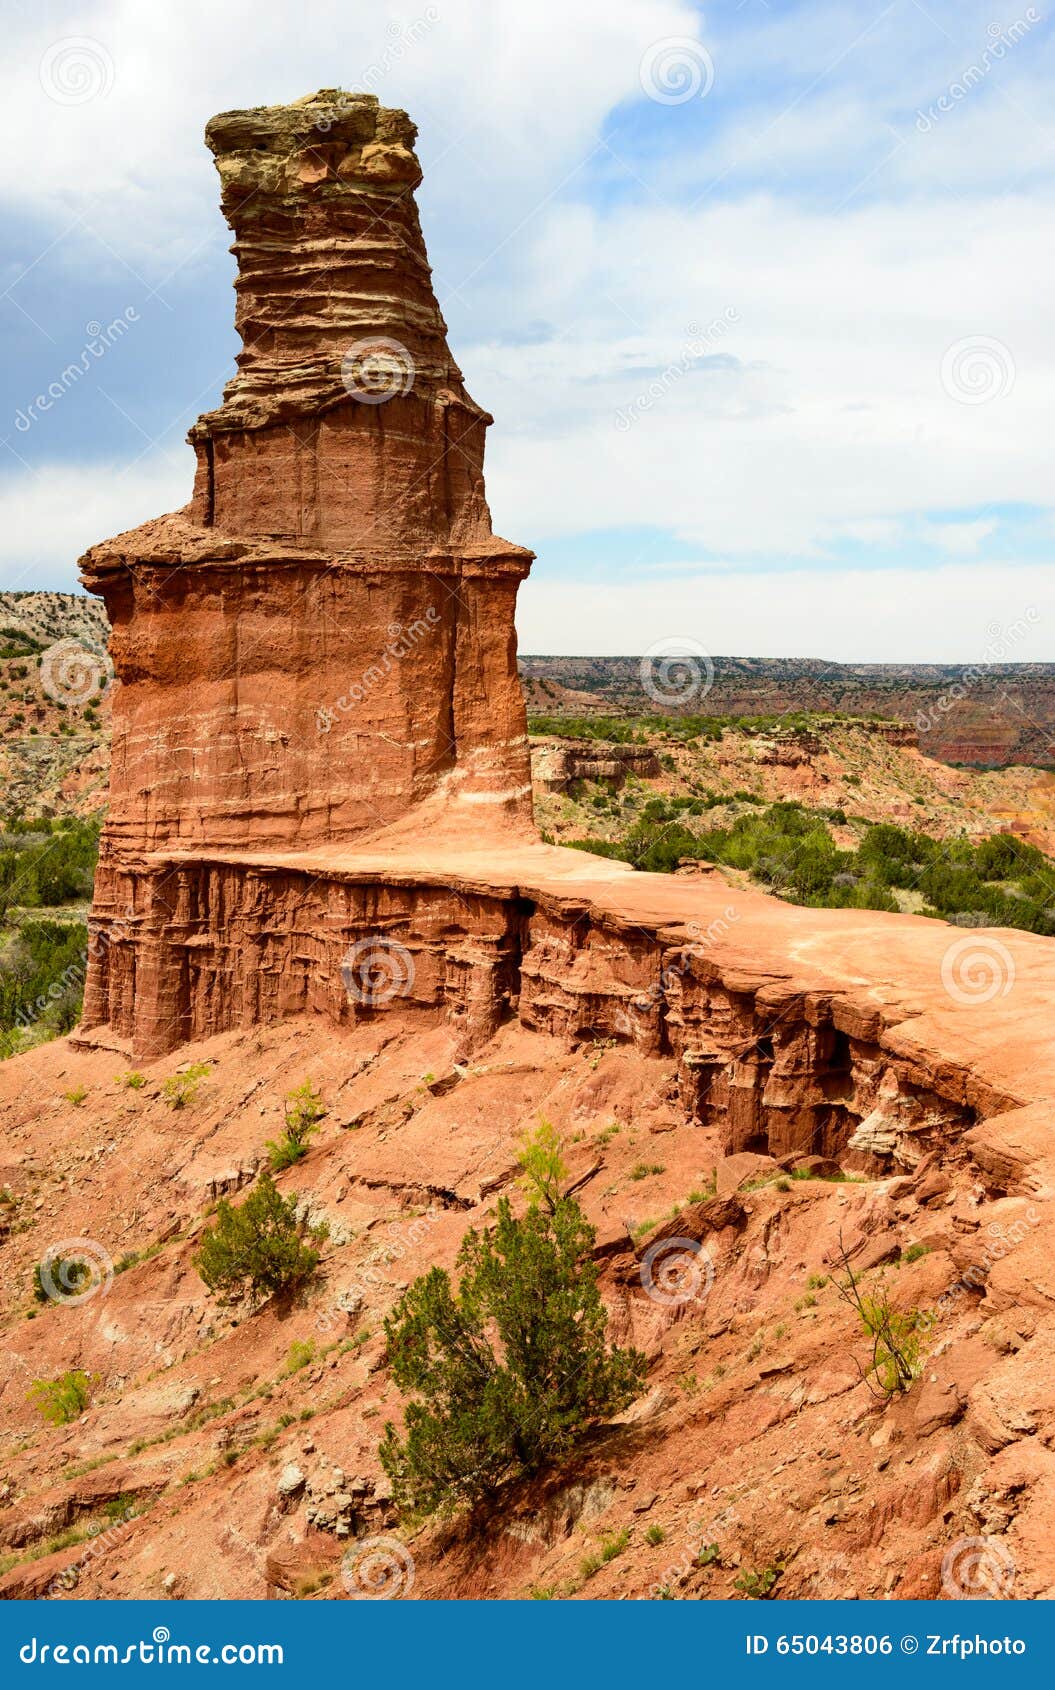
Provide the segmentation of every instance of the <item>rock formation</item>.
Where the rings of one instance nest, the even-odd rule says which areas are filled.
[[[175,913],[158,852],[337,846],[401,825],[410,838],[533,837],[526,725],[515,662],[514,600],[532,554],[493,535],[482,480],[483,439],[490,418],[466,393],[435,297],[413,195],[420,176],[410,119],[369,96],[326,92],[289,106],[222,114],[207,126],[238,261],[236,324],[244,342],[222,404],[190,430],[198,466],[190,505],[92,549],[82,561],[84,583],[107,602],[116,679],[110,806],[96,891],[94,960],[86,1001],[86,1022],[110,1020],[129,1033],[134,995],[141,1020],[166,1019],[177,1039],[181,1012],[160,980],[159,931]]]
[[[244,343],[221,408],[200,418],[189,434],[198,460],[193,499],[185,509],[93,548],[82,562],[85,584],[104,597],[113,627],[112,653],[119,682],[106,860],[112,873],[130,855],[167,847],[317,846],[360,838],[440,798],[445,832],[475,826],[484,806],[492,829],[531,830],[525,723],[515,670],[513,603],[532,554],[492,535],[481,466],[488,415],[470,399],[447,346],[412,194],[421,176],[413,150],[414,125],[370,96],[332,93],[280,107],[222,114],[207,126],[238,261],[236,325]]]

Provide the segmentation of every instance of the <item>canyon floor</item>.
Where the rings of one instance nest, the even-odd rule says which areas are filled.
[[[735,895],[739,918],[707,951],[715,987],[775,1024],[833,1012],[875,1051],[871,1149],[818,1158],[728,1151],[727,1131],[687,1113],[675,1061],[613,1038],[558,1039],[513,1018],[468,1056],[446,1024],[398,1005],[337,1028],[315,1016],[215,1038],[150,1065],[129,1085],[130,1054],[106,1033],[54,1042],[0,1065],[0,1186],[5,1187],[1,1596],[346,1598],[359,1543],[398,1536],[413,1561],[402,1594],[423,1597],[827,1597],[1055,1594],[1051,1230],[1055,1223],[1053,1154],[1055,947],[1028,934],[990,933],[1010,960],[1011,984],[983,1001],[957,1001],[941,983],[950,929],[912,916],[800,909],[724,885],[718,871],[699,884],[604,864],[578,884],[573,854],[535,850],[503,865],[463,864],[467,884],[489,874],[573,901],[587,891],[630,925],[675,913],[707,928]],[[559,1470],[500,1494],[490,1515],[411,1525],[397,1519],[375,1452],[386,1418],[399,1419],[399,1397],[386,1372],[382,1319],[406,1285],[436,1262],[450,1267],[466,1228],[487,1222],[501,1193],[518,1196],[518,1143],[544,1117],[560,1131],[579,1202],[594,1225],[611,1338],[643,1348],[650,1367],[643,1396]],[[208,1294],[191,1260],[217,1199],[251,1184],[282,1124],[284,1094],[310,1078],[328,1110],[307,1158],[277,1180],[331,1227],[319,1274],[291,1304],[224,1307]],[[862,1378],[868,1341],[832,1282],[843,1246],[867,1289],[926,1319],[922,1371],[907,1393],[878,1401]],[[88,1238],[114,1278],[75,1307],[33,1300],[33,1267],[51,1246]],[[28,1392],[74,1367],[93,1376],[91,1403],[71,1425],[45,1426]],[[695,1283],[672,1297],[648,1265],[701,1246]],[[163,1082],[192,1065],[208,1065],[184,1107],[173,1108]]]

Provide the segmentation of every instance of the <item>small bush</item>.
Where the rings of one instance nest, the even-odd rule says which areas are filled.
[[[665,1533],[662,1527],[656,1524],[649,1526],[645,1534],[647,1542],[653,1546],[657,1546],[665,1541]]]
[[[48,1262],[49,1274],[53,1287],[59,1287],[65,1296],[76,1296],[92,1278],[92,1271],[88,1262],[81,1258],[51,1257]],[[33,1272],[33,1293],[36,1302],[45,1303],[54,1300],[43,1283],[40,1263],[36,1263]]]
[[[872,1292],[863,1291],[840,1235],[839,1246],[841,1266],[846,1276],[845,1280],[833,1278],[833,1284],[840,1297],[856,1311],[872,1345],[871,1362],[867,1369],[861,1369],[862,1377],[875,1397],[886,1397],[908,1391],[920,1371],[922,1339],[926,1328],[926,1316],[919,1310],[900,1311],[893,1306],[881,1280]]]
[[[200,1082],[210,1074],[210,1063],[203,1062],[190,1065],[187,1069],[167,1078],[162,1084],[162,1095],[166,1103],[175,1111],[195,1102]]]
[[[734,1581],[734,1586],[745,1596],[751,1599],[766,1599],[770,1597],[784,1570],[779,1564],[773,1563],[761,1569],[743,1572]]]
[[[622,1553],[628,1546],[630,1539],[629,1529],[625,1527],[602,1540],[600,1554],[602,1563],[606,1564]]]
[[[272,1170],[278,1172],[295,1164],[307,1154],[308,1140],[317,1129],[318,1121],[326,1114],[320,1093],[314,1090],[309,1079],[287,1095],[285,1101],[285,1136],[279,1141],[267,1140],[266,1145]]]
[[[146,1083],[146,1076],[139,1071],[130,1071],[119,1077],[119,1082],[125,1089],[141,1090]]]
[[[29,1396],[47,1420],[54,1425],[68,1424],[82,1414],[90,1402],[91,1388],[91,1377],[82,1370],[70,1370],[53,1380],[34,1380]]]
[[[559,1197],[560,1148],[550,1127],[526,1144],[520,1162],[537,1196],[522,1219],[515,1218],[508,1199],[500,1198],[495,1226],[465,1234],[457,1260],[462,1279],[455,1294],[447,1272],[437,1267],[414,1282],[384,1324],[392,1375],[400,1390],[416,1398],[407,1404],[403,1438],[389,1421],[380,1448],[381,1463],[392,1482],[397,1505],[425,1513],[483,1499],[505,1478],[536,1471],[572,1448],[594,1420],[623,1408],[641,1391],[646,1359],[636,1351],[606,1348],[607,1317],[590,1254],[596,1235],[573,1200]]]
[[[283,1198],[266,1172],[252,1193],[237,1210],[224,1199],[217,1206],[217,1226],[206,1230],[193,1262],[208,1290],[230,1297],[246,1293],[267,1297],[288,1291],[311,1275],[319,1262],[319,1251],[311,1246],[322,1242],[328,1233],[326,1227],[310,1228],[306,1220],[298,1217],[296,1197]]]
[[[291,1344],[283,1372],[284,1376],[289,1376],[309,1365],[316,1359],[316,1345],[314,1339],[294,1340]]]
[[[665,1165],[657,1163],[638,1162],[631,1170],[629,1176],[632,1181],[640,1181],[648,1177],[662,1174],[665,1170]]]
[[[83,1086],[77,1086],[68,1090],[62,1094],[66,1101],[75,1106],[79,1106],[86,1098],[88,1094],[87,1089]]]

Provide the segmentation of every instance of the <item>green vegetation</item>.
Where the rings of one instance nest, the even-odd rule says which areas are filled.
[[[531,1202],[540,1202],[549,1213],[554,1213],[560,1200],[562,1186],[568,1175],[568,1169],[563,1159],[559,1135],[551,1122],[542,1117],[536,1132],[526,1134],[521,1144],[519,1160],[523,1175],[522,1184]]]
[[[84,1258],[51,1257],[47,1264],[49,1279],[53,1288],[58,1287],[64,1296],[77,1296],[92,1279],[92,1268]],[[43,1282],[41,1264],[36,1263],[33,1272],[33,1293],[36,1301],[45,1304],[55,1299]]]
[[[99,821],[66,816],[55,820],[8,821],[0,835],[0,924],[4,923],[12,909],[29,910],[55,907],[90,898],[98,847]]]
[[[69,1370],[54,1380],[34,1380],[29,1396],[47,1420],[54,1425],[67,1424],[80,1416],[89,1404],[91,1392],[91,1380],[88,1374],[81,1370]]]
[[[310,1136],[316,1131],[318,1122],[325,1114],[321,1096],[312,1086],[310,1080],[305,1080],[302,1085],[287,1094],[285,1101],[285,1134],[281,1140],[267,1140],[266,1144],[272,1170],[277,1172],[292,1166],[306,1155]]]
[[[873,1396],[884,1398],[908,1391],[921,1369],[921,1344],[928,1322],[925,1313],[916,1309],[901,1311],[892,1305],[882,1279],[871,1292],[862,1289],[860,1279],[851,1266],[848,1254],[840,1237],[840,1264],[845,1278],[833,1277],[832,1284],[840,1296],[857,1314],[872,1344],[870,1365],[860,1371]]]
[[[638,1182],[648,1177],[662,1174],[665,1170],[665,1165],[658,1163],[638,1162],[630,1171],[629,1178],[633,1181]]]
[[[516,1218],[506,1197],[499,1200],[495,1225],[465,1234],[456,1263],[462,1277],[455,1294],[448,1272],[436,1267],[413,1283],[384,1324],[393,1379],[409,1396],[402,1439],[389,1421],[379,1452],[399,1506],[425,1513],[480,1501],[506,1479],[537,1471],[572,1448],[591,1423],[626,1406],[640,1392],[646,1361],[638,1352],[606,1348],[607,1318],[591,1256],[595,1233],[573,1199],[559,1196],[560,1160],[553,1130],[544,1124],[523,1151],[522,1165],[536,1192],[525,1216]]]
[[[317,1358],[317,1347],[314,1339],[310,1338],[305,1340],[295,1340],[291,1343],[286,1362],[282,1371],[282,1376],[289,1376],[309,1365]]]
[[[967,925],[1000,925],[1055,936],[1055,869],[1041,851],[1008,834],[996,834],[974,845],[964,838],[942,840],[890,824],[864,824],[856,849],[840,849],[832,838],[824,813],[808,810],[796,801],[780,802],[738,817],[729,827],[693,830],[688,821],[714,805],[708,798],[651,799],[619,842],[588,839],[568,842],[577,848],[629,862],[651,872],[673,872],[682,858],[704,859],[748,872],[753,879],[789,901],[808,906],[897,910],[897,892],[918,892],[925,902],[922,913]]]
[[[71,1030],[80,1016],[88,938],[86,925],[72,913],[61,918],[49,913],[89,898],[98,848],[99,821],[70,817],[25,821],[16,816],[6,822],[0,835],[0,1060]]]
[[[319,1251],[312,1246],[323,1242],[328,1233],[326,1227],[312,1227],[297,1212],[297,1197],[283,1198],[266,1172],[245,1202],[235,1210],[225,1198],[217,1205],[217,1225],[204,1231],[201,1246],[194,1258],[195,1267],[209,1290],[230,1298],[247,1292],[256,1297],[268,1297],[289,1291],[313,1274],[319,1260]]]
[[[749,1599],[766,1599],[772,1596],[773,1590],[785,1570],[781,1564],[774,1562],[760,1569],[751,1571],[746,1570],[734,1580],[734,1587]]]
[[[211,1073],[211,1065],[207,1062],[198,1062],[190,1065],[184,1070],[165,1079],[161,1089],[162,1096],[171,1108],[175,1110],[182,1109],[196,1100],[199,1083]]]
[[[817,715],[802,711],[783,714],[766,714],[755,716],[718,715],[686,715],[669,716],[660,714],[575,716],[531,714],[528,719],[528,734],[583,741],[600,740],[612,743],[648,744],[658,736],[688,744],[701,740],[718,741],[727,727],[750,737],[770,734],[779,729],[783,733],[816,732]],[[864,720],[826,711],[823,718],[826,722]]]

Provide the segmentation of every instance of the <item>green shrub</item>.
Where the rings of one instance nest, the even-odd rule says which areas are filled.
[[[90,1376],[82,1370],[69,1370],[54,1380],[37,1380],[33,1382],[29,1396],[47,1420],[54,1425],[67,1424],[80,1416],[89,1405],[92,1382]]]
[[[779,1564],[773,1563],[759,1570],[745,1571],[734,1580],[734,1587],[751,1599],[766,1599],[770,1597],[784,1570]]]
[[[182,1109],[196,1100],[199,1083],[211,1073],[211,1065],[207,1062],[200,1062],[191,1065],[186,1069],[165,1079],[162,1085],[162,1096],[171,1108],[175,1110]]]
[[[283,1372],[284,1376],[289,1376],[309,1365],[315,1360],[317,1351],[315,1340],[310,1338],[305,1340],[294,1340],[291,1344]]]
[[[629,1178],[633,1181],[638,1182],[648,1177],[662,1174],[665,1170],[665,1165],[657,1163],[638,1162],[630,1171]]]
[[[86,1260],[78,1258],[51,1257],[48,1262],[49,1276],[54,1287],[60,1287],[64,1295],[75,1296],[92,1279],[92,1268]],[[54,1300],[43,1283],[40,1263],[36,1263],[33,1272],[33,1293],[36,1302],[45,1303]]]
[[[596,1236],[573,1199],[557,1198],[551,1208],[542,1194],[518,1220],[506,1198],[500,1199],[495,1226],[465,1234],[457,1260],[462,1277],[456,1294],[446,1271],[437,1267],[413,1283],[384,1324],[393,1378],[400,1389],[416,1398],[405,1409],[405,1438],[388,1422],[379,1455],[399,1505],[421,1513],[478,1502],[506,1478],[536,1471],[572,1448],[592,1421],[621,1409],[640,1392],[646,1361],[639,1353],[605,1347],[607,1319],[590,1253]],[[541,1192],[553,1193],[552,1177],[543,1173]]]
[[[311,1246],[322,1243],[328,1232],[325,1227],[311,1228],[303,1217],[298,1217],[296,1197],[283,1198],[266,1172],[244,1203],[236,1210],[224,1199],[217,1206],[217,1226],[205,1230],[193,1263],[209,1290],[230,1297],[248,1292],[255,1297],[276,1295],[291,1289],[312,1275],[319,1261],[319,1251]]]
[[[603,1539],[602,1540],[600,1553],[601,1563],[606,1564],[622,1553],[628,1545],[630,1540],[629,1529],[625,1527]]]
[[[308,1140],[317,1129],[318,1122],[325,1114],[321,1096],[312,1086],[309,1079],[285,1097],[285,1135],[280,1141],[268,1140],[266,1145],[272,1170],[277,1172],[295,1164],[307,1154]]]
[[[130,1071],[119,1077],[119,1082],[124,1088],[136,1090],[142,1089],[146,1083],[145,1075],[137,1071]]]

